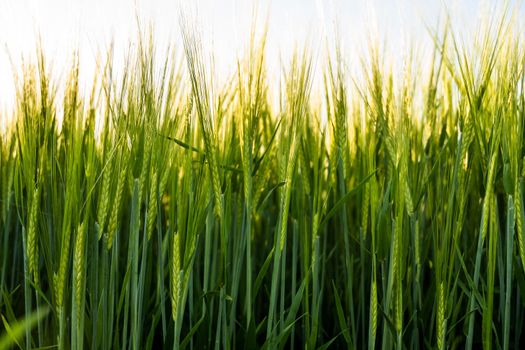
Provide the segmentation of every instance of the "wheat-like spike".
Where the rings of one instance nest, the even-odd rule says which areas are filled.
[[[250,126],[251,123],[249,111],[242,114],[243,118],[242,123],[242,137],[240,138],[242,150],[241,154],[242,160],[243,175],[244,187],[244,193],[245,199],[247,203],[251,204],[252,190],[251,168],[252,156],[252,135],[251,135],[253,131]]]
[[[61,252],[59,266],[58,275],[57,273],[55,283],[56,299],[56,303],[57,309],[60,313],[63,309],[63,300],[65,285],[66,275],[69,259],[70,233],[68,230],[62,238]]]
[[[284,248],[284,244],[286,240],[287,229],[287,225],[289,206],[289,200],[286,199],[290,197],[289,191],[290,192],[292,191],[290,190],[291,186],[288,183],[284,186],[286,186],[285,192],[285,196],[283,200],[282,218],[280,234],[280,241],[279,248],[281,252],[282,252]]]
[[[377,290],[377,286],[376,281],[374,278],[372,281],[371,289],[370,294],[371,292],[370,299],[370,335],[369,335],[371,339],[370,344],[375,344],[375,340],[377,331],[377,311],[378,307]]]
[[[319,228],[319,213],[315,213],[313,217],[312,224],[312,244],[313,242],[313,238],[317,236]]]
[[[289,136],[285,134],[287,133],[283,131],[283,149],[279,154],[278,160],[279,162],[278,167],[279,165],[278,171],[278,175],[280,179],[286,179],[287,174],[288,158],[285,153],[284,148],[285,149],[284,143],[288,141]]]
[[[80,321],[82,313],[83,314],[81,302],[85,278],[84,274],[85,268],[85,249],[86,227],[86,222],[84,222],[78,226],[73,260],[73,282],[75,289],[75,295],[77,310],[77,316]]]
[[[162,173],[159,184],[159,194],[162,196],[166,188],[169,178],[171,166],[171,163],[167,163],[164,170]]]
[[[471,142],[474,135],[473,128],[473,124],[472,117],[471,117],[466,121],[465,130],[463,134],[463,140],[461,146],[460,155],[460,159],[462,165],[463,163],[463,169],[466,170],[466,162],[467,152]]]
[[[397,289],[396,298],[395,309],[396,313],[395,318],[395,327],[398,334],[402,333],[403,321],[403,287],[400,279],[398,279],[397,283],[396,281],[397,286],[396,291]]]
[[[332,187],[335,186],[337,179],[338,154],[338,148],[336,142],[332,142],[331,144],[330,157],[329,168],[330,184]]]
[[[438,288],[437,293],[438,301],[437,320],[436,318],[437,326],[437,348],[440,350],[444,349],[445,345],[446,320],[445,317],[445,295],[444,284],[445,283],[441,282]]]
[[[392,272],[393,277],[397,277],[398,273],[400,256],[401,252],[400,251],[400,243],[401,237],[400,239],[401,229],[400,224],[401,218],[397,217],[394,223],[394,235],[393,239],[394,239],[393,245],[394,253],[393,251]]]
[[[152,173],[150,177],[150,188],[149,197],[147,227],[147,236],[148,240],[150,239],[152,234],[155,223],[157,212],[158,207],[157,198],[157,186],[158,180],[157,175],[157,171],[152,169]]]
[[[257,184],[253,186],[254,190],[253,193],[253,197],[252,204],[253,202],[255,207],[256,206],[264,192],[262,189],[265,188],[269,180],[270,174],[266,172],[258,179]]]
[[[172,315],[174,322],[177,319],[178,305],[180,294],[181,285],[180,276],[180,269],[181,271],[180,262],[180,235],[177,233],[175,233],[173,238],[172,245],[172,277],[171,281],[172,287],[171,293],[172,311]]]
[[[405,184],[404,185],[404,192],[406,207],[407,211],[409,215],[412,215],[414,211],[414,207],[411,192],[408,184],[407,175],[405,172],[404,180]]]
[[[343,171],[343,176],[346,176],[346,171],[347,159],[348,155],[347,148],[348,143],[347,140],[346,115],[346,111],[344,106],[344,102],[338,102],[338,105],[336,117],[336,133],[338,154],[337,158],[341,163]]]
[[[27,246],[27,252],[29,269],[29,273],[33,274],[33,278],[36,286],[39,282],[38,265],[39,255],[37,241],[37,216],[40,198],[40,187],[41,186],[37,185],[34,191],[33,197],[30,210],[29,219],[28,231]]]
[[[146,182],[146,178],[149,171],[150,159],[152,143],[150,132],[146,130],[145,133],[145,140],[144,144],[142,164],[141,171],[139,179],[139,203],[141,203],[143,197],[144,189]]]
[[[10,164],[8,164],[7,175],[7,181],[5,181],[4,186],[5,184],[4,193],[3,191],[5,198],[4,197],[3,209],[3,218],[5,222],[7,219],[7,213],[10,207],[11,195],[11,188],[13,187],[14,175],[15,166],[14,162],[10,162]]]
[[[401,335],[403,318],[403,296],[402,273],[402,245],[403,247],[402,238],[402,214],[403,216],[402,210],[405,206],[404,201],[405,201],[404,192],[404,182],[400,180],[399,196],[400,200],[398,204],[399,206],[397,210],[398,212],[394,229],[394,243],[393,265],[392,272],[395,279],[396,290],[395,309],[395,325],[398,336]]]
[[[295,140],[293,140],[291,147],[291,158],[287,165],[286,170],[286,182],[284,191],[282,210],[282,216],[280,238],[280,251],[282,252],[286,240],[287,226],[288,215],[289,210],[292,185],[292,181],[294,166],[296,155]]]
[[[112,214],[110,218],[108,229],[107,240],[106,244],[108,249],[111,249],[115,232],[117,229],[118,219],[119,219],[121,203],[125,186],[127,181],[127,164],[121,164],[121,167],[118,179],[117,190],[113,207]]]
[[[201,127],[204,141],[208,167],[212,185],[214,200],[214,214],[220,221],[222,216],[222,211],[221,186],[218,167],[216,137],[213,126],[214,121],[213,114],[214,110],[213,101],[210,97],[208,86],[208,82],[206,79],[204,63],[202,60],[202,48],[199,39],[194,32],[191,32],[187,22],[185,24],[183,18],[182,35],[192,89],[192,96],[196,101],[195,108]]]
[[[388,131],[389,130],[386,130],[384,139],[385,141],[385,145],[387,150],[387,154],[391,162],[391,165],[395,166],[397,163],[397,156],[395,150],[394,143],[393,139]]]
[[[210,170],[214,195],[214,214],[220,221],[222,217],[222,198],[221,200],[222,195],[219,173],[216,157],[216,148],[214,142],[209,146],[211,155],[209,158],[210,166]]]

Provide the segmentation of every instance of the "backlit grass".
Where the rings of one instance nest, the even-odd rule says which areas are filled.
[[[90,349],[208,348],[323,349],[516,348],[523,342],[525,279],[523,182],[524,176],[525,60],[524,37],[512,19],[504,16],[484,25],[470,43],[461,44],[449,26],[433,34],[434,53],[422,62],[407,53],[403,69],[398,72],[387,65],[380,47],[371,45],[361,64],[362,79],[352,79],[341,51],[318,62],[308,48],[300,49],[284,67],[279,86],[270,83],[266,69],[265,38],[252,34],[247,50],[228,82],[218,88],[196,28],[184,16],[180,19],[183,37],[161,60],[152,36],[141,33],[118,76],[109,50],[86,94],[79,89],[79,59],[75,55],[65,80],[50,73],[45,54],[39,49],[36,62],[24,66],[17,80],[16,104],[0,138],[0,279],[1,347]],[[277,102],[269,97],[277,90]]]

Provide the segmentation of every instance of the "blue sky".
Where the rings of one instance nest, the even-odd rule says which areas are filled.
[[[278,71],[280,60],[287,61],[294,47],[308,42],[317,56],[322,56],[324,46],[321,42],[323,38],[333,41],[336,28],[342,41],[345,55],[350,61],[357,62],[356,55],[365,51],[370,31],[388,43],[389,54],[402,56],[409,42],[423,48],[430,42],[424,24],[434,27],[444,8],[448,8],[457,32],[469,32],[479,20],[481,11],[504,1],[492,0],[281,0],[195,0],[9,0],[0,0],[0,106],[9,106],[13,99],[12,69],[9,59],[9,54],[16,66],[22,56],[28,57],[35,52],[36,36],[40,34],[45,51],[53,63],[55,73],[61,73],[66,66],[73,48],[80,48],[82,74],[88,81],[94,70],[96,53],[114,38],[117,55],[122,57],[130,39],[136,37],[136,13],[145,22],[154,22],[157,41],[161,46],[169,42],[180,43],[179,36],[178,14],[181,7],[197,12],[206,46],[214,55],[216,71],[219,76],[226,76],[235,68],[234,63],[247,42],[254,3],[258,7],[260,16],[263,20],[267,13],[269,21],[268,44],[268,63],[271,71]],[[510,0],[511,5],[516,5],[519,0]],[[519,13],[524,13],[522,4]]]

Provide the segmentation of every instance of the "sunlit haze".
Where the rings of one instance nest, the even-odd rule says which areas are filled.
[[[280,1],[208,0],[190,1],[158,0],[1,0],[0,8],[0,108],[9,108],[14,100],[13,66],[18,70],[22,58],[30,62],[34,56],[39,38],[47,58],[52,64],[54,76],[62,77],[74,49],[80,50],[81,82],[85,88],[91,83],[97,54],[105,51],[113,39],[117,62],[121,62],[130,43],[137,38],[138,22],[143,26],[153,25],[157,47],[162,49],[170,42],[176,50],[181,47],[179,20],[181,10],[195,14],[207,51],[214,56],[215,74],[221,79],[234,72],[236,59],[242,55],[243,49],[249,41],[249,29],[256,11],[260,29],[268,18],[268,34],[267,49],[269,70],[274,75],[279,73],[282,61],[285,65],[294,47],[300,47],[308,43],[315,58],[324,56],[326,38],[332,45],[336,37],[341,39],[344,55],[350,66],[359,64],[358,56],[366,51],[369,39],[374,35],[385,43],[387,38],[390,57],[398,58],[407,52],[407,43],[422,51],[429,47],[430,39],[427,28],[436,28],[446,13],[450,14],[455,30],[467,32],[475,28],[483,13],[493,8],[497,1],[455,0],[356,0],[352,1],[332,0],[284,0]],[[509,4],[515,6],[515,0]]]

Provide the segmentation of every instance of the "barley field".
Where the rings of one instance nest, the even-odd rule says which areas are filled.
[[[291,61],[284,63],[278,83],[268,78],[265,35],[253,35],[232,76],[218,88],[194,23],[181,15],[182,40],[165,49],[156,46],[154,35],[142,30],[127,54],[122,74],[114,74],[113,51],[107,50],[86,93],[79,88],[79,57],[74,55],[66,75],[52,72],[44,50],[36,48],[36,60],[20,63],[14,108],[1,112],[8,115],[0,135],[0,349],[259,349],[512,349],[524,344],[525,298],[524,186],[525,36],[511,11],[482,25],[469,42],[461,42],[451,25],[429,30],[434,49],[421,61],[407,51],[402,70],[393,69],[379,44],[371,43],[359,66],[361,79],[351,76],[342,50],[329,51],[321,66],[307,44],[297,49]]]

